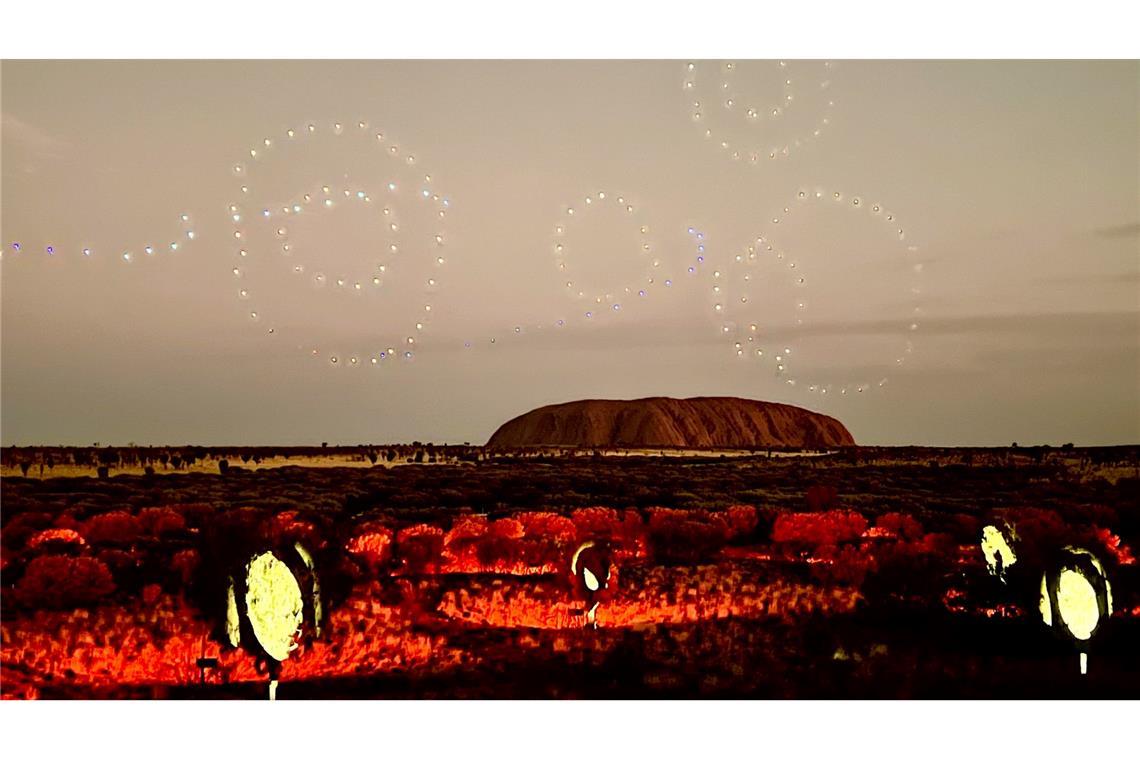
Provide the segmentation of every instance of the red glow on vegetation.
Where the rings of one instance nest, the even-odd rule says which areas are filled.
[[[41,531],[33,535],[28,541],[27,546],[31,549],[38,549],[47,544],[54,542],[69,544],[82,545],[86,543],[82,536],[77,532],[73,530],[64,528],[53,528]]]
[[[1134,564],[1136,560],[1131,551],[1130,547],[1123,543],[1120,537],[1106,529],[1097,529],[1097,537],[1105,547],[1115,558],[1119,565],[1130,565]]]
[[[845,510],[832,510],[827,512],[809,513],[783,513],[778,516],[773,528],[772,541],[778,543],[812,546],[835,545],[844,541],[853,541],[860,538],[867,529],[867,519],[857,512]]]

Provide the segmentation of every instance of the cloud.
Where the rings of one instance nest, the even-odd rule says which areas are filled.
[[[9,113],[2,113],[0,117],[0,134],[5,142],[11,141],[34,154],[34,158],[61,159],[71,150],[71,144],[56,137],[44,130]]]
[[[1049,276],[1036,278],[1036,282],[1056,284],[1079,284],[1084,285],[1089,284],[1132,285],[1140,283],[1140,271],[1132,271],[1128,272],[1098,273],[1080,273],[1069,275]]]
[[[1140,237],[1140,223],[1130,223],[1126,224],[1098,228],[1093,230],[1094,234],[1099,237],[1113,239],[1129,238]]]
[[[1000,315],[970,315],[939,317],[919,317],[916,341],[924,335],[978,336],[993,335],[1039,335],[1056,337],[1119,336],[1140,337],[1140,311],[1116,311],[1112,312],[1078,312],[1032,313]],[[786,335],[821,336],[886,335],[899,333],[907,323],[904,319],[846,323],[806,324],[788,331]]]

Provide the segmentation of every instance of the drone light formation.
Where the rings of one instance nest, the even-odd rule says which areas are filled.
[[[383,225],[387,239],[376,242],[378,256],[369,272],[353,276],[346,272],[329,275],[320,269],[310,272],[312,285],[347,293],[379,292],[385,283],[390,264],[397,256],[418,258],[432,270],[421,284],[425,295],[417,313],[408,315],[403,327],[404,350],[398,353],[389,346],[363,346],[343,356],[312,345],[308,350],[313,357],[326,356],[330,366],[375,366],[399,356],[412,359],[417,334],[425,330],[433,311],[429,296],[436,291],[446,259],[442,252],[448,238],[444,224],[451,202],[434,188],[431,174],[420,173],[415,155],[390,142],[383,132],[371,129],[365,120],[357,121],[355,130],[338,121],[330,127],[309,123],[304,130],[286,129],[283,139],[263,138],[261,145],[248,150],[252,164],[234,163],[231,170],[239,182],[238,198],[227,205],[238,264],[231,269],[236,279],[243,280],[247,273],[246,261],[258,252],[247,241],[251,219],[269,224],[274,242],[282,256],[298,254],[290,229],[317,211],[329,211],[351,203],[372,209]],[[324,182],[283,202],[268,194],[275,189],[256,185],[260,161],[270,160],[275,150],[312,143],[331,134],[333,140],[350,139],[350,134],[360,141],[359,151],[383,154],[392,160],[392,173],[401,173],[381,183],[382,193],[358,186],[343,187],[332,181]],[[435,223],[429,230],[415,229],[405,240],[396,209],[397,203],[407,203],[409,196],[429,205]],[[260,323],[267,318],[253,303],[242,303],[251,321]],[[244,302],[252,300],[255,288],[243,282],[237,289],[238,298]],[[303,277],[314,265],[300,262],[291,264],[291,272]],[[266,334],[277,334],[278,327],[270,325]]]
[[[682,86],[692,122],[700,129],[702,136],[734,161],[743,162],[751,166],[762,166],[771,161],[788,157],[805,144],[818,138],[831,123],[835,102],[830,97],[832,61],[823,62],[823,76],[802,88],[813,88],[826,98],[819,113],[806,116],[809,126],[805,129],[785,126],[787,115],[797,101],[797,91],[802,85],[793,85],[791,67],[785,60],[775,63],[781,83],[781,94],[773,101],[761,104],[742,91],[737,77],[739,64],[730,60],[717,65],[692,62],[685,63]]]

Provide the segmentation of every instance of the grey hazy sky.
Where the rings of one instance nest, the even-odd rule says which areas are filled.
[[[695,95],[685,95],[682,61],[122,62],[5,62],[0,67],[2,126],[2,442],[8,444],[170,443],[247,444],[420,440],[483,442],[503,420],[541,404],[591,397],[735,395],[804,405],[839,417],[862,444],[1140,443],[1140,66],[1135,62],[838,61],[829,73],[817,62],[740,62],[732,77],[737,110],[725,111],[716,62],[700,63]],[[312,286],[315,271],[366,278],[387,240],[376,215],[347,205],[303,215],[290,230],[294,258],[281,257],[269,223],[249,222],[247,272],[239,283],[228,203],[241,200],[232,165],[247,162],[268,202],[289,203],[325,183],[383,195],[399,217],[402,250],[378,291],[354,295]],[[578,283],[614,294],[624,308],[586,321],[553,264],[553,233],[562,209],[600,191],[632,199],[640,213],[635,225],[610,208],[590,208],[565,233]],[[823,104],[817,84],[830,78],[831,124],[816,138],[778,161],[735,162],[690,119],[690,100],[703,100],[704,118],[729,139],[774,146],[811,132]],[[721,296],[736,305],[743,271],[750,271],[749,302],[729,315],[735,324],[760,323],[765,359],[738,359],[712,307]],[[437,292],[423,294],[435,225],[427,204],[410,199],[424,171],[451,202]],[[412,363],[351,368],[346,359],[403,339],[427,300],[434,307]],[[643,273],[636,248],[642,223],[673,286],[640,299],[619,292]],[[784,115],[760,127],[745,123],[740,106],[779,99],[786,75],[795,99]],[[417,157],[412,169],[388,159],[354,129],[361,118]],[[788,257],[742,268],[730,259],[761,234]],[[348,134],[285,146],[285,129],[338,121]],[[189,212],[197,238],[173,254],[143,255],[147,242],[164,249]],[[707,234],[706,263],[695,276],[684,272],[696,253],[688,226]],[[786,345],[797,386],[789,387],[767,359]],[[796,201],[796,193],[818,189],[844,192],[843,203]],[[904,243],[868,207],[879,202],[906,228]],[[251,163],[248,151],[268,136],[277,142],[268,156]],[[712,294],[713,270],[724,272],[722,296]],[[910,338],[914,351],[894,364]],[[918,331],[906,330],[919,306]]]

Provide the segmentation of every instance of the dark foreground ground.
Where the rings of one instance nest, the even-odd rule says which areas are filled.
[[[2,478],[0,692],[12,698],[265,698],[266,678],[252,653],[223,644],[224,576],[238,571],[251,551],[303,542],[316,558],[326,613],[320,638],[309,636],[283,665],[278,698],[1025,698],[1140,697],[1140,575],[1133,555],[1140,547],[1140,489],[1134,448],[1104,451],[860,450],[815,458],[508,457],[490,461],[474,455],[424,466],[230,468],[226,474],[114,475],[108,477]],[[1071,543],[1100,556],[1111,582],[1114,609],[1090,642],[1089,675],[1080,677],[1075,646],[1041,621],[1037,589],[1053,550]],[[568,572],[569,556],[587,538],[606,544],[614,562],[613,583],[599,599],[598,630],[583,627],[584,596]],[[982,525],[999,522],[1016,529],[1018,559],[1002,584],[988,573],[978,542]]]

